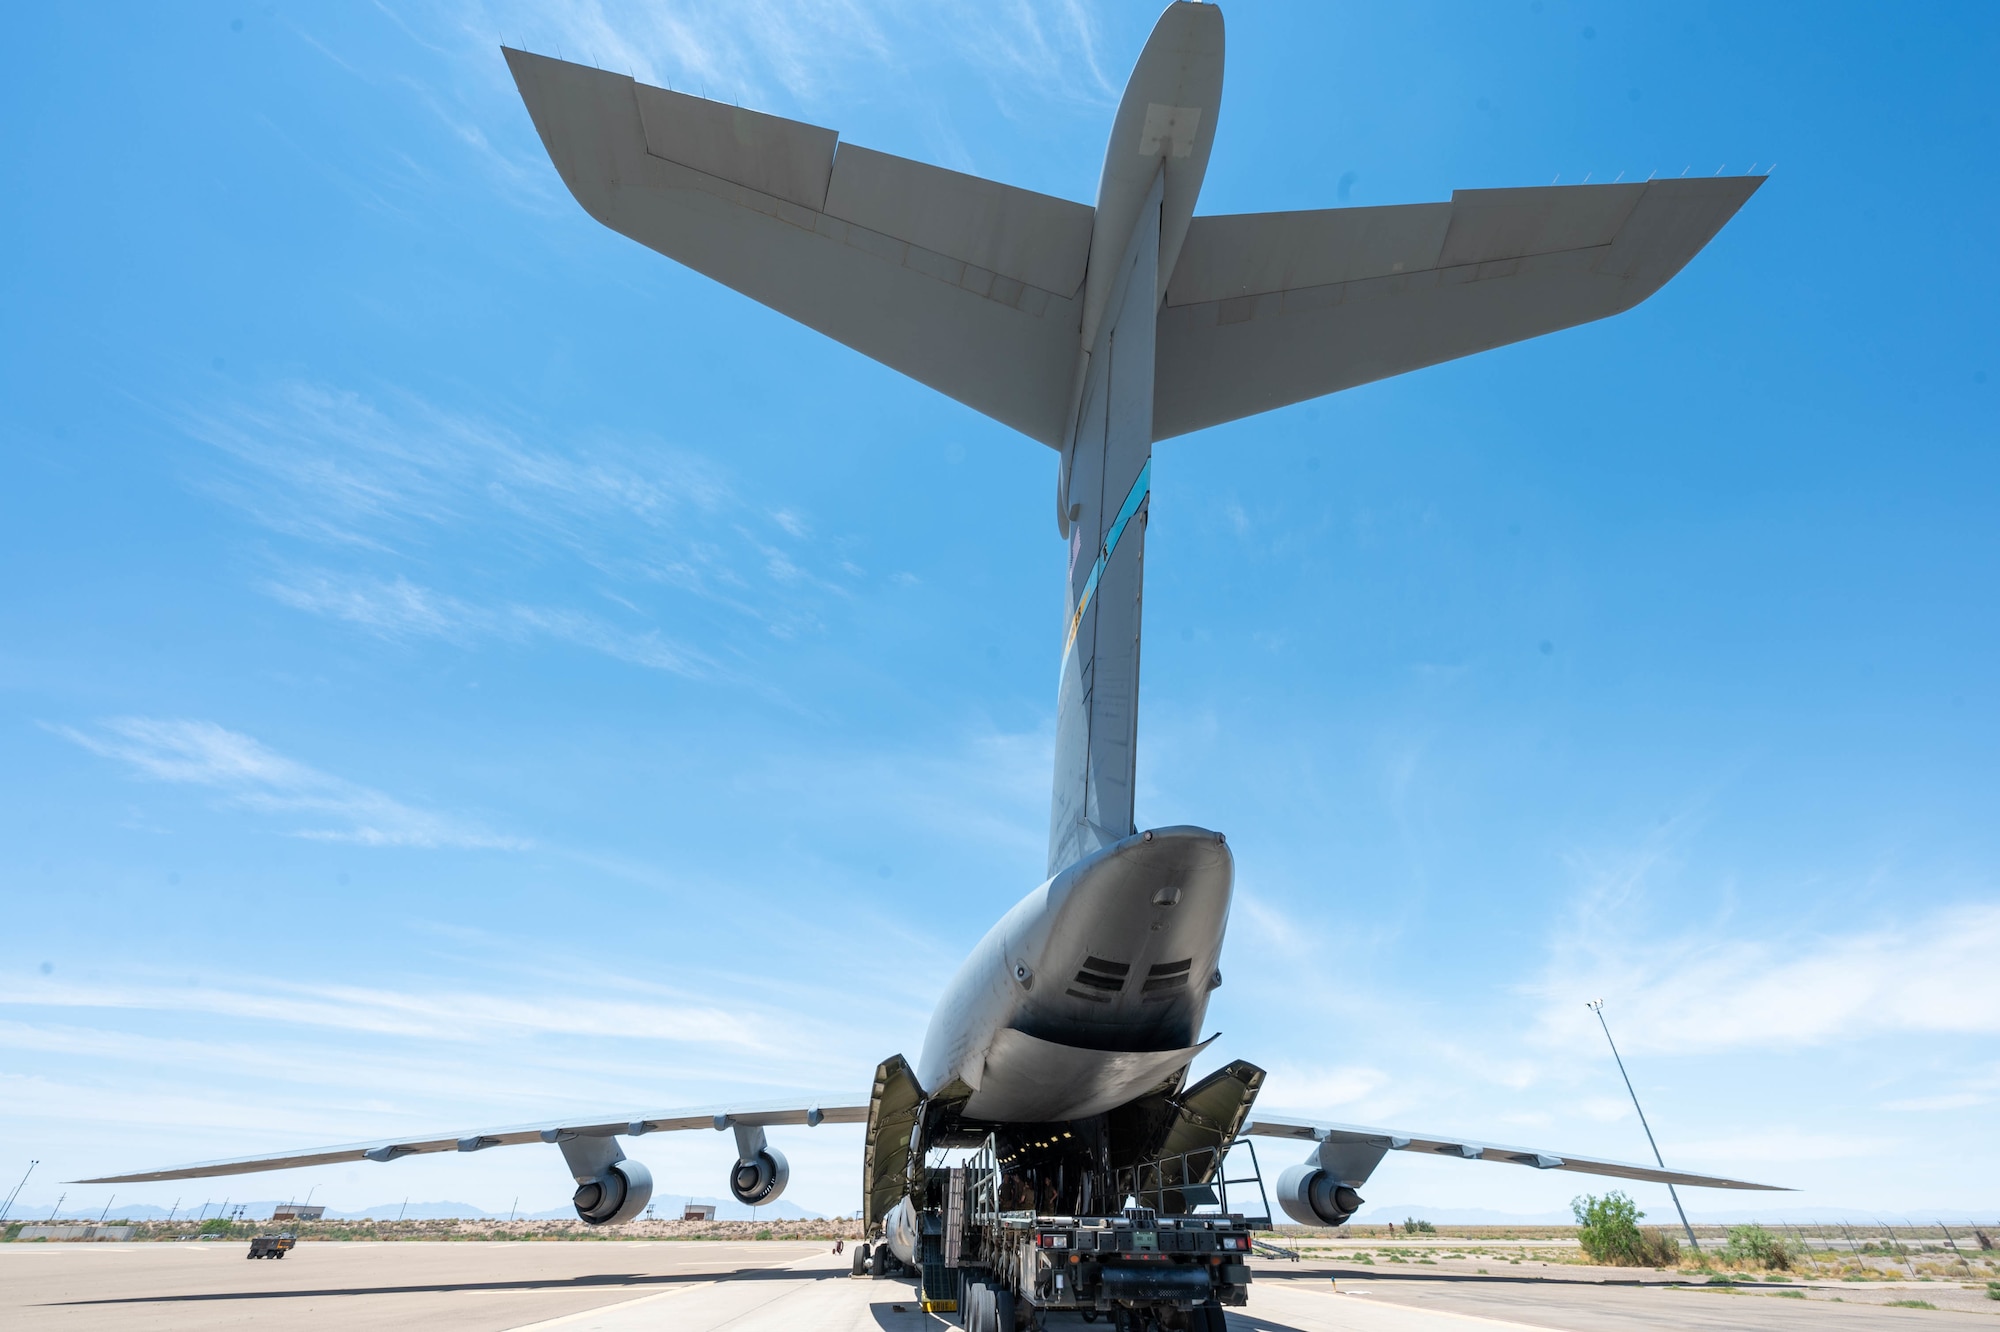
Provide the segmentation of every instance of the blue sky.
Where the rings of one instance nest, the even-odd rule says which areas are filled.
[[[389,3],[46,6],[14,16],[18,72],[1,91],[0,508],[0,1175],[41,1157],[28,1211],[82,1174],[427,1130],[856,1088],[888,1053],[916,1054],[932,996],[969,945],[1041,872],[1065,551],[1050,520],[1053,454],[598,227],[561,190],[497,56],[501,39],[837,128],[846,140],[1088,201],[1117,92],[1154,16],[1148,5]],[[1991,1121],[2000,1092],[2000,679],[1994,111],[2000,16],[1992,7],[1726,6],[1235,4],[1227,85],[1203,212],[1436,201],[1454,188],[1777,169],[1736,221],[1662,293],[1627,316],[1162,445],[1150,536],[1140,821],[1221,827],[1238,853],[1238,901],[1211,1020],[1220,1053],[1270,1068],[1265,1109],[1636,1158],[1646,1147],[1583,1001],[1602,995],[1670,1158],[1801,1188],[1787,1203],[1877,1213],[2000,1206]],[[305,1194],[342,1208],[428,1197],[541,1210],[569,1191],[554,1152],[524,1150],[122,1192],[130,1202]],[[1578,1179],[1395,1158],[1367,1191],[1378,1202],[1536,1212],[1562,1207]],[[857,1206],[857,1130],[785,1133],[801,1206]],[[718,1194],[730,1149],[711,1134],[641,1143],[664,1192]]]

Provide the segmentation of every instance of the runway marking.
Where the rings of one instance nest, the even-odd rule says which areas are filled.
[[[715,1287],[730,1281],[738,1273],[618,1302],[507,1329],[504,1332],[539,1332],[543,1329],[556,1328],[624,1311],[643,1305]],[[786,1263],[776,1263],[750,1270],[770,1271],[788,1268],[799,1270],[802,1264],[821,1262],[820,1255],[815,1255],[810,1258]]]
[[[685,1294],[695,1290],[705,1289],[720,1284],[720,1279],[674,1289],[533,1323],[510,1328],[505,1332],[531,1332],[573,1324],[582,1320]]]
[[[1400,1327],[1424,1327],[1423,1319],[1436,1318],[1510,1329],[1526,1329],[1530,1332],[1566,1332],[1552,1326],[1423,1307],[1394,1301],[1378,1301],[1365,1299],[1371,1292],[1364,1290],[1339,1290],[1329,1281],[1324,1287],[1317,1284],[1266,1284],[1253,1293],[1253,1301],[1262,1298],[1268,1307],[1274,1294],[1280,1304],[1287,1295],[1337,1298],[1343,1296],[1362,1299],[1362,1303],[1348,1306],[1350,1311],[1368,1310],[1366,1325],[1394,1329]],[[1266,1318],[1279,1312],[1268,1308],[1262,1313]]]

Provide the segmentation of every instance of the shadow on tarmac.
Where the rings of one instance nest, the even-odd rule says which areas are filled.
[[[1638,1278],[1605,1278],[1512,1274],[1426,1273],[1390,1271],[1369,1267],[1350,1268],[1306,1268],[1290,1273],[1264,1269],[1257,1273],[1257,1280],[1283,1281],[1341,1279],[1392,1282],[1420,1282],[1455,1285],[1576,1286],[1609,1288],[1735,1286],[1759,1289],[1783,1289],[1794,1283],[1732,1282],[1663,1277],[1653,1280]]]
[[[639,1289],[728,1280],[801,1280],[850,1279],[846,1271],[779,1268],[750,1268],[731,1271],[663,1274],[596,1274],[560,1279],[289,1289],[269,1289],[66,1301],[38,1307],[92,1307],[130,1305],[165,1305],[192,1303],[435,1293],[538,1291],[554,1289],[574,1290],[596,1286],[625,1287]]]

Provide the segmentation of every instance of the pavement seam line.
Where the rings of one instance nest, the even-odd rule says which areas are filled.
[[[542,1329],[559,1327],[610,1312],[662,1300],[720,1284],[733,1278],[725,1277],[695,1283],[627,1300],[528,1324],[508,1328],[503,1332],[538,1332]],[[771,1264],[754,1270],[774,1270],[790,1264]]]
[[[599,1307],[528,1324],[507,1328],[504,1332],[537,1332],[541,1329],[558,1327],[611,1311],[662,1300],[719,1284],[719,1280],[710,1280]]]
[[[1545,1325],[1498,1319],[1409,1304],[1393,1300],[1376,1301],[1373,1307],[1397,1309],[1425,1315],[1432,1315],[1490,1326],[1520,1329],[1530,1329],[1534,1332],[1566,1332],[1566,1330]],[[1372,1292],[1333,1289],[1321,1290],[1316,1287],[1308,1287],[1312,1293],[1324,1295],[1347,1295],[1353,1297],[1365,1297]]]

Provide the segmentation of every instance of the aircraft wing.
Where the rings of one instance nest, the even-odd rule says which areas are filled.
[[[562,179],[581,205],[602,224],[1052,447],[1061,447],[1080,344],[1082,287],[1094,216],[1090,207],[851,145],[839,145],[837,132],[643,84],[623,75],[506,48],[505,56],[538,132]]]
[[[1555,1170],[1685,1186],[1766,1191],[1792,1191],[1785,1187],[1527,1148],[1503,1146],[1462,1138],[1312,1121],[1261,1117],[1253,1119],[1242,1132],[1247,1136],[1289,1138],[1319,1143],[1352,1144],[1361,1148],[1380,1149],[1431,1153],[1467,1160],[1495,1161]]]
[[[869,1114],[866,1099],[831,1098],[826,1101],[751,1104],[681,1109],[617,1118],[554,1122],[465,1133],[444,1133],[216,1161],[74,1181],[78,1183],[140,1183],[241,1174],[365,1160],[384,1162],[408,1155],[442,1152],[467,1152],[532,1142],[555,1143],[579,1137],[640,1136],[647,1133],[699,1129],[722,1130],[739,1125],[760,1127],[830,1123],[865,1123]]]
[[[1762,184],[1763,177],[1721,177],[1620,184],[1455,191],[1449,203],[1194,217],[1159,316],[1153,434],[1163,439],[1612,315],[1638,304],[1678,272]]]

